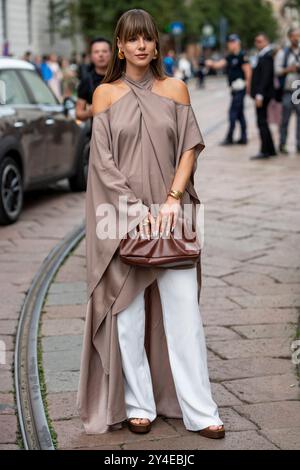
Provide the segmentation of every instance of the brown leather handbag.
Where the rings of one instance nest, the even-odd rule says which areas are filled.
[[[127,264],[148,267],[161,267],[170,268],[180,266],[188,268],[193,266],[198,262],[201,250],[201,247],[197,237],[196,232],[190,230],[188,226],[183,219],[178,218],[173,232],[168,236],[141,239],[138,231],[134,229],[125,236],[121,241],[119,247],[119,254],[122,261]]]

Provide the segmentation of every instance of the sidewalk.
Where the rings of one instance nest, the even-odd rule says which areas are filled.
[[[5,347],[5,364],[0,363],[0,450],[10,449],[15,451],[21,443],[18,427],[14,397],[14,389],[13,366],[16,330],[22,306],[33,279],[42,262],[48,254],[75,226],[80,224],[83,220],[84,201],[85,193],[72,194],[64,181],[57,185],[53,185],[43,191],[33,192],[25,196],[24,209],[18,222],[10,226],[0,227],[0,289],[1,293],[0,316],[0,340]]]
[[[205,211],[205,240],[203,250],[203,285],[200,305],[207,340],[209,367],[213,393],[227,432],[225,439],[214,441],[186,431],[181,420],[158,418],[149,434],[140,436],[125,429],[99,435],[87,436],[75,409],[86,301],[85,241],[81,243],[61,268],[49,290],[42,318],[42,339],[44,372],[46,381],[48,410],[56,435],[59,449],[259,449],[300,449],[300,396],[295,366],[291,360],[291,344],[295,336],[300,309],[299,281],[300,201],[299,177],[300,173],[300,156],[293,154],[287,157],[281,156],[265,162],[250,161],[248,157],[258,151],[257,133],[251,101],[247,110],[247,116],[250,129],[250,142],[249,146],[219,147],[218,143],[225,135],[228,96],[225,84],[212,81],[208,86],[208,90],[192,91],[192,101],[207,147],[199,159],[195,185]],[[290,133],[294,135],[294,121]],[[12,304],[11,311],[17,310]],[[81,200],[79,210],[83,210]]]

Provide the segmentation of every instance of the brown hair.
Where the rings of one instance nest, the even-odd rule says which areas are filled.
[[[152,60],[149,64],[156,79],[162,79],[167,78],[164,72],[158,31],[153,18],[149,13],[142,9],[131,9],[122,14],[117,23],[114,33],[112,48],[112,55],[105,75],[101,83],[110,83],[120,78],[122,73],[125,69],[126,63],[126,59],[119,59],[118,55],[117,38],[125,42],[132,36],[142,35],[150,38],[156,41],[157,58]]]

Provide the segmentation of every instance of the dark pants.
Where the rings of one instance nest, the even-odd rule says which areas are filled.
[[[268,124],[267,117],[267,109],[271,98],[264,98],[262,108],[256,108],[257,118],[257,125],[259,129],[261,141],[261,153],[271,155],[276,153],[271,132]]]
[[[297,149],[300,149],[300,104],[293,103],[292,92],[286,91],[283,96],[282,103],[282,118],[280,132],[280,144],[285,146],[287,139],[288,133],[288,129],[290,118],[293,112],[295,112],[297,116],[296,139],[297,145]]]
[[[241,130],[241,139],[246,140],[247,138],[247,126],[244,113],[244,100],[246,93],[244,89],[239,91],[232,91],[232,96],[231,105],[229,111],[229,117],[230,125],[227,138],[229,140],[233,140],[233,136],[237,120],[240,122]]]

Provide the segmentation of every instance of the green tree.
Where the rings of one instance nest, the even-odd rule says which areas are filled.
[[[192,39],[199,40],[203,25],[208,22],[214,25],[216,32],[218,32],[220,16],[227,18],[230,32],[236,32],[240,34],[246,46],[252,46],[254,35],[259,31],[265,31],[273,40],[277,36],[277,23],[270,5],[263,0],[190,0],[186,1],[164,0],[117,0],[113,3],[109,0],[50,0],[50,21],[53,31],[57,31],[65,37],[75,37],[76,33],[81,32],[87,41],[93,37],[101,35],[111,39],[117,21],[121,14],[131,8],[143,8],[153,16],[160,32],[165,32],[171,21],[181,20],[185,26],[183,40]]]
[[[219,21],[222,16],[226,18],[228,22],[228,32],[234,32],[240,35],[245,45],[249,47],[253,46],[253,40],[256,33],[260,31],[266,32],[272,40],[276,38],[278,34],[278,25],[273,13],[272,7],[263,0],[209,0],[192,0],[190,11],[190,20],[191,30],[200,34],[203,26],[207,22],[211,24],[215,27],[217,33],[219,26]]]

